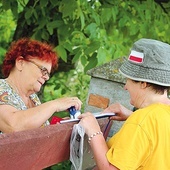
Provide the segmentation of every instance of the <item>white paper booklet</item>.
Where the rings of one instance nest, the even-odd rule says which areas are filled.
[[[96,118],[97,119],[104,118],[108,117],[115,116],[115,113],[93,113]],[[62,120],[60,121],[61,125],[63,123],[75,122],[79,122],[81,120],[79,119],[67,119],[66,120]]]

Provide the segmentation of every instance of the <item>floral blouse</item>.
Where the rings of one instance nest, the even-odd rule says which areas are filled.
[[[20,96],[19,95],[8,83],[6,80],[7,79],[0,79],[0,105],[10,105],[14,107],[19,110],[25,110],[29,109],[27,107]],[[37,95],[35,93],[30,95],[30,98],[33,102],[35,106],[37,106],[41,104],[41,103]],[[45,126],[49,125],[49,121],[48,120],[41,126]]]

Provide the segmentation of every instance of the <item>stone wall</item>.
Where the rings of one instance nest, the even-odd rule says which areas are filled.
[[[118,71],[120,66],[125,59],[124,57],[120,58],[110,62],[103,65],[90,70],[87,74],[89,74],[91,77],[88,95],[86,103],[85,111],[89,111],[94,113],[96,112],[100,112],[108,106],[113,103],[118,102],[130,109],[134,108],[129,104],[129,96],[128,92],[124,90],[124,85],[126,81],[126,80]],[[111,130],[109,134],[109,137],[116,133],[120,128],[124,122],[122,121],[114,121]]]

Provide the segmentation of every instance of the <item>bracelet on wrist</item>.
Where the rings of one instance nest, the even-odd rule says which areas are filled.
[[[100,135],[104,134],[100,131],[93,133],[88,139],[89,144],[90,143],[93,137],[98,136],[96,135]]]

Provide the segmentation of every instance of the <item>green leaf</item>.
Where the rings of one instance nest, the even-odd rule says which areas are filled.
[[[101,21],[101,17],[102,16],[98,15],[99,14],[93,11],[92,14],[93,17],[97,25],[100,25]]]
[[[11,6],[10,1],[4,0],[2,0],[3,9],[7,10],[11,8]]]
[[[36,24],[40,25],[38,27],[38,29],[43,29],[45,26],[47,22],[47,20],[43,18],[39,18],[39,22]]]
[[[61,27],[59,26],[63,25],[63,21],[59,20],[54,20],[56,21],[49,22],[48,21],[47,26],[53,28],[53,29],[56,28]]]
[[[90,57],[89,62],[84,69],[85,73],[86,72],[91,69],[94,68],[97,64],[98,63],[97,58],[97,53],[95,53]]]
[[[83,13],[80,7],[79,9],[80,16],[81,24],[81,30],[83,30],[85,26],[85,18]]]
[[[104,23],[108,22],[112,16],[112,12],[110,8],[104,8],[102,11],[101,15],[101,19],[103,22]]]
[[[13,14],[15,17],[16,19],[18,16],[18,5],[17,1],[12,1],[11,6],[12,6],[11,10]]]
[[[46,7],[48,3],[48,0],[40,0],[40,6],[42,7]]]
[[[81,55],[81,58],[80,59],[83,66],[85,66],[86,62],[87,64],[87,59],[85,55]]]
[[[66,51],[63,47],[62,45],[58,45],[55,49],[57,53],[62,59],[63,61],[67,62],[67,55]]]
[[[89,45],[84,51],[85,54],[88,55],[96,51],[96,49],[97,51],[100,46],[100,42],[98,41],[96,41],[89,44]]]
[[[61,91],[61,95],[64,95],[66,93],[66,89],[62,89]]]
[[[130,35],[136,35],[139,30],[139,26],[134,24],[132,28],[131,26],[130,33]]]
[[[33,12],[35,19],[39,20],[38,19],[38,15],[36,10],[33,10]]]
[[[61,84],[59,83],[55,83],[55,87],[54,90],[57,90],[61,88]]]
[[[69,51],[69,52],[73,52],[72,48],[72,44],[68,43],[69,42],[65,42],[63,45],[63,47]]]
[[[63,18],[68,17],[74,16],[73,15],[73,14],[77,9],[77,4],[75,0],[68,0],[70,1],[66,0],[63,0],[62,3],[62,5],[60,5],[60,12],[62,12],[63,16]]]
[[[151,10],[145,10],[146,15],[145,13],[145,15],[147,20],[150,21],[151,21],[151,17],[152,15],[150,11]]]
[[[116,6],[114,6],[111,11],[113,20],[113,24],[114,23],[116,22],[116,18],[118,14],[119,10]]]
[[[76,56],[75,54],[72,60],[72,63],[75,63],[77,60],[78,62],[78,60],[82,55],[82,50],[80,48],[79,50],[76,54]]]
[[[99,65],[105,63],[106,60],[105,59],[107,55],[107,53],[105,49],[101,47],[102,48],[99,48],[97,55],[98,63]]]
[[[1,47],[0,47],[0,64],[2,64],[4,57],[1,57],[2,56],[4,56],[6,52],[6,49],[5,49]]]
[[[50,1],[54,7],[58,5],[60,3],[56,0],[50,0]]]
[[[24,11],[26,11],[25,14],[25,19],[27,20],[31,17],[33,12],[33,8],[26,8],[28,9]]]
[[[50,35],[54,34],[53,33],[53,28],[48,26],[47,25],[47,29]]]
[[[49,35],[47,31],[46,30],[42,30],[42,32],[41,37],[45,40],[47,41],[49,39]]]
[[[96,23],[92,23],[88,25],[85,30],[85,33],[90,34],[95,34],[96,32],[97,27]]]
[[[119,20],[119,25],[121,28],[125,26],[127,21],[126,18],[127,17],[124,17]]]

